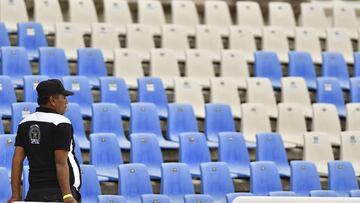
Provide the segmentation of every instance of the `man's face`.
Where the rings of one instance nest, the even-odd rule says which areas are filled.
[[[53,96],[52,105],[54,106],[54,110],[58,113],[62,115],[65,113],[67,106],[68,102],[66,96],[62,94],[58,94],[58,95]]]

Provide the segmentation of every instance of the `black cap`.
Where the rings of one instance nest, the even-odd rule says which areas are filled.
[[[66,90],[60,80],[56,79],[51,79],[43,81],[42,81],[37,85],[36,89],[39,98],[45,97],[49,97],[55,94],[62,94],[66,96],[73,95],[74,93],[70,91]]]

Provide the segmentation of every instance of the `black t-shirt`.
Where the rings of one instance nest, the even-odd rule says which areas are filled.
[[[51,109],[43,107],[38,107],[34,113],[24,118],[19,124],[16,139],[15,146],[23,147],[29,162],[29,179],[30,189],[54,188],[59,186],[56,169],[55,158],[55,150],[64,150],[69,151],[68,156],[68,161],[70,181],[70,186],[79,192],[81,184],[81,178],[80,167],[75,155],[75,144],[73,136],[73,129],[70,120]]]

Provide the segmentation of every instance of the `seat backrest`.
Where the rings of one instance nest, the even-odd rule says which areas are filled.
[[[92,105],[92,117],[91,132],[94,133],[113,133],[117,136],[119,137],[124,136],[124,131],[122,123],[122,119],[119,108],[116,104],[112,103],[95,103],[93,104]]]
[[[219,161],[227,163],[234,163],[248,166],[250,163],[249,155],[247,149],[245,140],[241,133],[231,132],[222,132],[224,133],[219,133]]]
[[[38,104],[37,103],[27,102],[19,102],[17,103],[13,103],[11,107],[11,124],[10,133],[15,134],[17,133],[18,125],[24,118],[32,113],[34,113],[36,109],[37,106],[38,108]]]
[[[124,197],[117,195],[98,195],[97,201],[99,202],[97,203],[110,203],[108,202],[117,203],[126,203],[126,199]]]
[[[197,26],[196,27],[196,48],[198,49],[202,49],[210,51],[220,51],[224,48],[222,43],[221,34],[219,30],[216,27],[208,25],[199,25]]]
[[[0,1],[0,20],[6,24],[7,28],[11,28],[15,30],[16,28],[16,24],[19,22],[25,22],[29,20],[25,2],[24,0],[15,0],[11,1]]]
[[[211,162],[211,158],[209,148],[206,141],[205,135],[202,133],[194,133],[191,132],[187,133],[181,133],[179,137],[180,139],[179,161],[180,162],[192,165],[196,165],[200,166],[200,163],[209,162]]]
[[[78,75],[82,75],[91,78],[105,76],[107,76],[107,72],[106,65],[104,61],[103,55],[100,49],[94,48],[79,48],[78,51],[78,56],[77,67]]]
[[[127,77],[141,77],[144,75],[140,57],[138,52],[136,50],[132,49],[116,49],[114,53],[115,54],[114,63],[114,76],[119,77],[121,77],[125,79]]]
[[[345,110],[345,101],[343,93],[339,82],[336,78],[328,77],[321,77],[317,79],[317,102],[320,103],[326,103],[335,105],[339,114],[343,113],[340,111]]]
[[[262,50],[267,51],[276,52],[276,53],[281,61],[286,60],[288,53],[289,49],[290,50],[286,34],[282,28],[278,27],[264,27],[263,29],[262,46]]]
[[[341,127],[338,115],[336,108],[333,104],[317,103],[313,104],[313,112],[312,129],[313,131],[320,132],[340,133],[341,131]]]
[[[121,155],[121,151],[119,146],[118,141],[115,135],[110,133],[100,133],[96,134],[91,134],[90,137],[90,158],[89,162],[90,164],[100,168],[108,166],[108,167],[112,167],[116,168],[118,165],[123,164],[123,160]]]
[[[195,3],[196,2],[184,0],[178,0],[176,1],[171,1],[171,3],[172,23],[175,24],[187,26],[191,26],[195,27],[196,25],[200,24],[200,22],[198,14]]]
[[[156,135],[149,133],[135,133],[130,135],[131,146],[130,153],[130,158],[131,163],[140,163],[144,164],[149,167],[155,167],[160,169],[162,162],[163,164],[163,159],[160,147]]]
[[[16,135],[14,134],[4,134],[0,136],[0,145],[2,149],[2,151],[4,152],[0,153],[0,167],[6,169],[6,177],[10,178],[11,177],[12,161],[13,157],[12,159],[15,149],[15,145],[14,147]]]
[[[318,169],[320,165],[326,165],[328,161],[334,160],[334,157],[332,149],[328,135],[320,132],[306,132],[308,133],[304,133],[304,143],[303,160],[308,161],[314,162]]]
[[[311,162],[305,161],[291,161],[290,166],[291,164],[291,172],[290,183],[291,191],[295,192],[297,194],[295,195],[304,196],[309,196],[309,192],[312,190],[321,190],[320,179],[315,164]]]
[[[159,194],[145,194],[141,196],[141,202],[144,203],[155,203],[153,202],[160,203],[170,203],[170,199],[167,195]]]
[[[97,196],[100,195],[101,195],[101,190],[99,181],[97,176],[95,167],[91,165],[81,165],[80,168],[81,168],[82,182],[80,190],[82,201],[97,201]]]
[[[333,8],[333,19],[334,27],[345,28],[351,30],[357,30],[354,28],[356,28],[358,24],[356,14],[354,7],[346,5],[338,4]]]
[[[161,79],[167,78],[171,78],[180,77],[180,72],[178,63],[176,57],[176,55],[173,50],[169,49],[152,49],[150,53],[151,60],[150,65],[151,63],[150,71],[150,75],[153,76],[163,78]]]
[[[297,51],[293,51],[289,52],[289,68],[288,72],[289,76],[300,77],[304,78],[305,81],[309,89],[316,89],[316,85],[315,83],[316,79],[316,75],[315,68],[313,61],[309,52]]]
[[[85,131],[84,122],[82,117],[80,108],[79,104],[75,103],[69,103],[68,102],[66,111],[64,115],[65,116],[70,120],[73,127],[74,134],[77,135],[81,135],[81,137],[85,137]]]
[[[229,41],[229,48],[232,49],[240,50],[240,51],[244,52],[246,60],[250,61],[254,61],[254,52],[257,50],[255,38],[253,31],[251,28],[243,26],[231,26],[230,28]]]
[[[129,5],[128,4],[127,0],[105,0],[103,1],[104,5],[104,12],[103,14],[104,22],[109,23],[114,25],[125,26],[126,24],[130,24],[133,22]]]
[[[239,79],[246,79],[251,76],[250,75],[249,70],[246,59],[243,54],[245,54],[241,51],[233,50],[222,50],[221,53],[221,76],[224,77],[231,77]]]
[[[105,55],[109,57],[109,56],[113,56],[113,50],[117,48],[120,48],[120,43],[118,37],[118,33],[116,29],[112,24],[98,23],[92,23],[91,26],[91,47],[100,49],[103,53]]]
[[[359,94],[360,88],[360,77],[355,77],[350,79],[350,102],[355,103],[356,103],[360,102],[360,92]]]
[[[177,196],[190,194],[194,194],[195,192],[194,187],[192,183],[192,179],[189,168],[186,164],[182,163],[163,163],[162,166],[161,170],[162,174],[161,185],[161,194],[164,194],[170,196]]]
[[[232,179],[230,175],[230,172],[228,167],[226,163],[222,162],[213,162],[209,163],[202,163],[200,169],[201,167],[201,190],[203,194],[205,194],[213,196],[221,196],[225,197],[225,195],[229,193],[233,193],[235,191]]]
[[[248,1],[238,1],[236,2],[237,14],[237,23],[238,25],[254,27],[262,28],[264,25],[264,21],[262,13],[258,2]]]
[[[175,25],[166,25],[166,24],[161,26],[162,35],[161,42],[161,47],[165,49],[169,49],[173,51],[177,58],[178,57],[183,57],[187,49],[190,49],[190,45],[188,40],[188,36],[183,26]]]
[[[327,51],[335,52],[339,52],[343,54],[346,62],[351,63],[353,63],[353,50],[352,43],[350,37],[343,29],[339,28],[329,28],[326,30],[327,38],[326,43],[327,49]]]
[[[321,63],[321,53],[322,51],[319,36],[317,32],[318,31],[313,28],[309,27],[297,27],[295,30],[295,50],[305,55],[306,54],[301,52],[309,52],[310,56],[309,57],[313,59],[316,63]],[[307,56],[303,56],[303,61],[307,61],[309,60]],[[289,55],[290,59],[291,61],[291,55]]]
[[[10,46],[10,40],[7,29],[4,22],[0,22],[0,47],[5,46]]]
[[[275,83],[280,81],[282,76],[282,70],[281,65],[276,53],[271,51],[259,51],[255,52],[255,58],[254,73],[256,77],[265,77],[270,79],[273,85],[273,87]]]
[[[359,143],[360,138],[360,134],[359,131],[345,131],[341,133],[341,138],[340,155],[340,159],[346,161],[352,162],[354,165],[358,163],[358,160],[357,155],[360,151],[360,146],[359,148],[360,142]]]
[[[11,195],[11,185],[9,179],[8,174],[5,168],[0,167],[0,178],[2,182],[2,190],[0,192],[0,200],[3,201],[7,201],[7,200]]]
[[[66,57],[65,52],[63,49],[54,47],[42,47],[40,48],[39,49],[39,74],[48,76],[52,78],[54,77],[56,78],[60,78],[63,76],[68,76],[70,75],[70,71],[68,62]]]
[[[15,90],[13,86],[12,82],[9,76],[1,75],[0,78],[0,96],[1,104],[0,102],[1,113],[2,115],[6,114],[6,116],[10,116],[11,114],[10,110],[11,108],[11,104],[16,102],[16,97]]]
[[[161,130],[159,118],[156,107],[154,104],[150,103],[131,103],[131,108],[130,133],[152,133],[158,136],[162,137],[162,132]]]
[[[39,1],[34,1],[34,21],[35,21],[42,24],[45,30],[46,30],[46,28],[54,29],[55,23],[59,22],[63,22],[63,18],[61,10],[60,4],[58,1],[38,0]]]
[[[227,2],[223,1],[205,1],[204,4],[204,18],[205,24],[210,25],[212,25],[218,27],[227,27],[232,25],[232,22],[229,8]]]
[[[312,27],[316,29],[320,29],[322,30],[326,29],[329,25],[328,25],[324,9],[319,5],[308,3],[301,3],[301,14],[299,20],[301,25],[308,27]]]
[[[280,176],[276,167],[275,163],[270,161],[258,161],[250,163],[251,178],[250,179],[250,192],[254,194],[254,195],[263,196],[267,196],[269,192],[276,191],[282,191],[282,187],[280,179]]]
[[[1,50],[1,59],[2,75],[8,75],[13,81],[16,80],[22,80],[23,75],[32,75],[30,64],[25,48],[21,47],[2,47]]]
[[[328,187],[330,190],[334,190],[338,195],[339,196],[349,196],[350,189],[351,190],[358,190],[359,188],[356,175],[353,167],[351,163],[352,162],[342,161],[329,161],[328,164],[329,174],[328,183]]]
[[[85,25],[90,26],[90,24],[98,21],[95,5],[93,1],[85,0],[87,1],[79,0],[73,0],[69,1],[69,11],[68,15],[69,19],[70,22],[77,23]]]
[[[307,111],[310,109],[310,117],[311,115],[311,103],[310,94],[306,85],[304,78],[300,77],[283,77],[281,80],[282,89],[281,94],[281,101],[287,103],[295,103],[301,106],[301,110],[303,114],[308,115]]]
[[[131,24],[133,25],[128,25],[126,26],[127,30],[127,36],[126,40],[127,48],[135,49],[136,50],[142,53],[146,53],[148,54],[151,49],[155,48],[155,46],[152,34],[149,27],[148,26],[139,24],[140,25]],[[144,1],[147,2],[149,1]]]
[[[278,133],[258,133],[256,136],[256,160],[259,161],[271,161],[277,164],[286,165],[288,166],[288,160],[286,152],[283,141],[280,134]]]
[[[322,71],[322,75],[328,77],[335,77],[341,81],[347,82],[347,86],[348,88],[349,78],[349,74],[347,65],[344,58],[342,54],[338,52],[323,52],[322,57],[323,55]]]
[[[74,56],[76,57],[76,54],[77,48],[83,48],[85,47],[85,43],[83,37],[83,32],[81,28],[76,24],[72,23],[56,23],[55,28],[55,46],[59,48],[63,48],[64,49],[67,56],[67,57]]]
[[[216,75],[215,74],[211,58],[206,50],[187,50],[186,53],[186,66],[185,75],[188,77],[213,77]]]
[[[143,164],[135,163],[137,164],[124,164],[119,166],[119,181],[118,194],[122,195],[123,196],[127,199],[135,199],[139,201],[140,201],[140,196],[143,194],[152,194],[153,192],[150,179],[146,166]]]
[[[285,27],[288,28],[292,28],[296,27],[296,25],[294,13],[290,3],[288,2],[269,2],[269,17],[270,25],[275,26]]]
[[[160,26],[158,25],[164,24],[166,23],[165,18],[164,10],[163,10],[161,2],[157,1],[138,1],[138,22],[142,24],[155,25]]]
[[[184,199],[186,203],[201,203],[212,202],[214,201],[212,197],[209,195],[202,195],[197,194],[193,195],[185,195]]]
[[[358,124],[360,121],[360,104],[358,103],[350,103],[346,104],[346,130],[349,131],[360,131],[360,127]]]
[[[37,102],[38,95],[36,89],[37,85],[42,81],[47,80],[48,78],[47,76],[33,75],[27,75],[29,76],[24,76],[24,101],[27,102]]]

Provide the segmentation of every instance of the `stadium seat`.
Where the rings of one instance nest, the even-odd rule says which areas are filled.
[[[337,193],[335,191],[331,190],[317,190],[313,191],[310,191],[310,196],[313,197],[337,197]]]
[[[61,10],[60,4],[58,1],[38,0],[39,1],[34,1],[34,21],[39,23],[43,25],[42,26],[45,32],[51,34],[55,33],[55,24],[59,22],[63,22],[63,18]]]
[[[360,75],[360,52],[354,52],[354,66],[353,64],[354,70],[354,77],[359,77]]]
[[[314,114],[312,122],[312,130],[316,132],[322,132],[328,134],[331,143],[336,146],[340,145],[340,139],[341,127],[338,115],[336,109],[336,107],[332,104],[317,103],[313,104],[313,110]]]
[[[356,189],[358,190],[350,190],[350,197],[360,197],[360,190]]]
[[[316,90],[316,72],[314,64],[311,58],[311,57],[310,53],[301,51],[293,51],[289,52],[289,68],[288,72],[289,76],[294,77],[300,77],[304,78],[305,81],[308,89],[312,90]]]
[[[182,61],[186,60],[185,59],[185,50],[190,49],[190,45],[188,41],[188,35],[186,30],[187,29],[180,25],[168,25],[166,24],[161,26],[162,35],[161,40],[161,47],[165,49],[171,50],[175,56],[177,60]]]
[[[126,42],[127,48],[131,49],[135,49],[138,52],[141,59],[147,61],[151,58],[150,57],[149,53],[151,49],[155,48],[155,46],[153,38],[153,34],[151,28],[145,25],[143,25],[139,24],[139,25],[132,24],[126,26],[127,31],[126,36]]]
[[[236,3],[237,17],[237,24],[241,26],[247,26],[253,29],[253,33],[257,36],[261,36],[262,34],[262,28],[264,25],[264,21],[262,13],[258,2],[248,1],[237,1]]]
[[[144,75],[140,56],[138,52],[136,50],[132,49],[116,49],[114,52],[114,64],[113,73],[115,77],[120,77],[124,79],[126,84],[129,88],[136,88],[137,86],[137,78],[139,77],[143,77]]]
[[[29,189],[29,167],[30,166],[26,165],[24,167],[23,165],[22,180],[23,180],[22,187],[22,198],[24,201],[27,195],[27,193]]]
[[[210,101],[213,103],[217,103],[226,104],[230,107],[234,117],[237,119],[241,119],[241,103],[240,98],[238,94],[238,90],[237,85],[232,81],[234,80],[229,80],[225,78],[211,78],[210,81],[210,90],[211,88]]]
[[[80,148],[85,150],[89,150],[90,146],[90,143],[86,136],[85,131],[85,129],[82,116],[81,113],[80,106],[76,103],[69,103],[68,105],[67,103],[67,108],[65,113],[64,116],[66,116],[71,122],[73,127],[73,131],[74,137],[78,140]]]
[[[141,195],[146,194],[153,194],[150,178],[149,174],[148,174],[146,166],[143,164],[123,164],[118,167],[119,175],[118,190],[118,194],[123,196],[126,198],[126,202],[129,203],[139,203],[141,199]]]
[[[41,24],[40,23],[32,22],[20,22],[16,25],[18,26],[17,30],[18,40],[17,38],[17,43],[19,47],[23,47],[26,49],[28,56],[30,60],[34,60],[39,58],[39,54],[38,49],[40,47],[47,47],[48,45],[44,31]]]
[[[103,3],[104,8],[103,15],[104,22],[113,25],[120,32],[118,33],[125,34],[126,32],[126,26],[127,24],[131,24],[133,22],[131,12],[127,0],[104,0]]]
[[[167,109],[168,101],[167,97],[166,92],[161,79],[160,78],[152,77],[140,77],[142,78],[138,78],[138,82],[137,101],[140,102],[148,103],[152,103],[156,106],[158,114],[160,117],[166,119],[168,116],[168,111]]]
[[[82,178],[81,179],[82,181],[80,190],[81,196],[81,201],[84,202],[97,202],[97,196],[101,194],[101,190],[99,181],[97,176],[95,167],[91,165],[82,165],[80,166],[81,170],[81,174]]]
[[[270,161],[274,162],[280,175],[283,177],[290,177],[290,168],[285,148],[280,134],[278,133],[258,133],[256,136],[256,160],[259,161]]]
[[[205,50],[208,52],[208,56],[214,61],[220,61],[220,52],[223,48],[224,49],[222,41],[221,34],[218,29],[217,27],[209,25],[200,25],[196,26],[196,48],[201,50]]]
[[[11,104],[16,102],[16,96],[14,87],[10,77],[9,76],[1,75],[0,76],[0,101],[1,99],[0,106],[0,110],[2,118],[10,118],[11,116]]]
[[[6,46],[10,46],[10,40],[9,35],[4,22],[0,22],[0,47]]]
[[[43,47],[39,48],[39,74],[42,75],[49,76],[47,77],[61,79],[61,77],[70,75],[70,71],[68,62],[66,57],[65,52],[63,49],[54,47]]]
[[[350,103],[346,104],[346,130],[349,131],[360,131],[360,127],[358,124],[360,121],[360,104],[356,103]]]
[[[118,165],[123,164],[123,160],[121,155],[121,151],[118,143],[117,142],[117,138],[114,134],[110,133],[97,133],[90,135],[90,159],[89,163],[95,167],[98,176],[102,176],[107,177],[112,180],[117,180],[118,176],[117,169]]]
[[[223,36],[228,36],[229,32],[228,27],[232,25],[232,21],[231,17],[230,10],[226,1],[204,1],[204,20],[205,24],[210,25],[216,27]]]
[[[275,52],[267,51],[259,51],[255,52],[255,58],[254,73],[255,77],[265,77],[271,80],[272,85],[274,89],[281,89],[281,84],[282,70],[281,65],[276,53]]]
[[[307,3],[308,2],[304,3],[306,2],[300,4],[301,10],[301,14],[299,20],[300,24],[305,27],[309,27],[313,28],[317,30],[319,36],[323,37],[324,39],[326,35],[325,32],[325,28],[330,27],[328,24],[324,9],[320,5]]]
[[[162,3],[158,1],[138,1],[137,3],[138,9],[138,13],[137,11],[138,17],[138,23],[142,24],[147,25],[149,26],[152,33],[156,34],[160,34],[160,25],[165,24],[166,22],[165,17],[164,10],[162,6]]]
[[[213,199],[210,195],[195,194],[193,195],[185,195],[185,198],[184,196],[185,203],[213,203],[214,200]]]
[[[64,76],[66,77],[62,77],[62,81],[65,88],[66,89],[71,91],[75,94],[67,98],[68,101],[71,102],[79,104],[82,116],[85,118],[89,118],[92,114],[91,110],[91,106],[93,102],[93,98],[90,85],[89,82],[85,76]]]
[[[335,78],[331,77],[319,77],[317,80],[317,102],[319,103],[323,103],[332,104],[336,106],[337,112],[340,117],[346,117],[345,101],[343,93],[341,88],[340,81]]]
[[[344,58],[341,53],[335,52],[323,52],[323,54],[322,75],[326,77],[335,77],[339,82],[342,89],[348,90],[350,89],[348,68],[345,61],[344,62]]]
[[[356,13],[354,7],[346,5],[337,4],[333,9],[333,22],[334,27],[344,29],[348,36],[353,39],[358,39],[358,33],[356,28],[358,27],[358,23]]]
[[[0,153],[0,167],[5,169],[9,179],[11,177],[12,163],[13,156],[15,149],[15,145],[14,147],[15,142],[16,134],[4,134],[0,136],[0,144],[2,151],[2,153]]]
[[[150,103],[135,103],[131,104],[131,111],[130,130],[130,134],[137,133],[151,133],[156,135],[159,143],[160,148],[171,149],[177,149],[179,148],[179,144],[171,141],[165,140],[162,134],[159,117],[157,111],[156,107],[154,104]]]
[[[262,45],[262,49],[263,51],[272,52],[276,53],[281,63],[288,63],[289,59],[288,58],[288,53],[290,49],[289,46],[287,39],[287,34],[282,27],[265,27],[263,28]],[[274,58],[274,56],[268,55],[269,59],[267,60],[276,60],[271,58]],[[255,60],[259,59],[255,55]],[[276,64],[276,62],[270,62],[271,64],[274,63]],[[270,67],[263,67],[265,68],[269,68],[270,70]],[[264,60],[265,59],[266,61],[266,57],[262,59]],[[257,61],[254,62],[257,63]]]
[[[330,161],[334,160],[334,157],[332,149],[328,135],[320,132],[306,132],[308,133],[304,133],[304,139],[303,160],[306,161],[312,162],[315,164],[320,176],[328,176],[327,162]]]
[[[98,23],[92,23],[91,26],[91,41],[90,43],[92,48],[96,48],[101,50],[103,56],[105,61],[112,61],[114,60],[114,56],[113,51],[118,48],[120,48],[120,43],[118,37],[118,32],[116,28],[112,24]]]
[[[312,62],[313,62],[317,64],[321,64],[322,62],[322,58],[321,53],[322,55],[321,45],[318,33],[318,31],[313,28],[307,27],[297,27],[295,30],[295,50],[301,53],[299,53],[301,57],[300,58],[298,54],[294,55],[289,54],[289,60],[290,64],[289,65],[291,64],[291,60],[295,60],[297,64],[302,62],[303,64],[307,64],[306,68],[307,67],[309,67],[313,68],[309,70],[315,69],[314,68]],[[309,73],[313,73],[315,71],[313,71]],[[302,53],[304,52],[309,52],[307,53]]]
[[[2,75],[5,75],[9,76],[15,88],[16,87],[22,87],[23,85],[23,76],[28,75],[32,75],[32,72],[30,64],[26,50],[22,47],[2,47],[1,50],[1,67]]]
[[[296,23],[293,9],[290,2],[269,2],[268,6],[269,12],[269,23],[271,26],[275,26],[283,28],[285,32],[289,37],[293,37],[294,35],[294,28],[296,27]]]
[[[357,176],[360,176],[360,161],[357,155],[360,149],[359,146],[360,135],[359,131],[346,131],[341,133],[341,139],[340,154],[340,158],[341,160],[351,162]]]
[[[25,117],[35,112],[36,108],[38,105],[37,103],[27,102],[20,102],[16,103],[13,103],[11,106],[11,122],[10,133],[15,134],[17,133],[18,125]]]
[[[326,44],[327,48],[327,52],[338,52],[342,54],[344,58],[342,60],[349,64],[353,64],[354,63],[353,54],[353,49],[351,40],[349,36],[343,29],[339,28],[329,28],[326,30],[327,36]]]
[[[165,194],[166,195],[170,198],[171,202],[178,203],[184,203],[184,196],[186,195],[195,194],[194,185],[193,187],[190,171],[187,165],[183,163],[163,163],[161,169],[162,178],[161,181],[161,194]]]
[[[185,74],[188,79],[196,80],[198,83],[205,87],[209,87],[210,82],[209,79],[213,77],[215,77],[215,73],[212,62],[211,56],[210,56],[208,51],[206,50],[201,50],[197,49],[199,50],[187,50],[186,53],[186,65]]]
[[[80,27],[83,31],[84,32],[89,33],[90,31],[90,24],[96,22],[98,22],[98,19],[95,5],[93,1],[74,0],[70,0],[72,1],[69,1],[69,7],[68,14],[69,22],[76,23],[78,27]]]
[[[179,135],[180,133],[189,132],[199,132],[197,123],[195,115],[192,106],[188,104],[173,103],[169,103],[168,106],[168,112],[169,114],[167,122],[167,139],[169,140],[178,142],[179,140]]]
[[[247,193],[243,192],[245,193],[230,193],[226,195],[226,203],[233,203],[236,198],[240,196],[252,196],[252,193]]]
[[[75,156],[79,163],[79,164],[83,164],[84,163],[81,151],[77,137],[72,137],[74,138],[75,146],[75,150],[74,148],[75,154]]]
[[[0,21],[4,22],[8,31],[8,32],[13,33],[17,30],[17,23],[20,22],[27,22],[29,19],[26,6],[25,0],[14,0],[10,1],[2,0],[0,5]]]
[[[249,62],[253,63],[254,61],[254,52],[257,50],[255,38],[255,35],[252,28],[244,26],[232,26],[228,29],[230,29],[229,38],[229,49],[242,51],[243,57],[245,58],[247,62]]]
[[[360,92],[359,94],[360,88],[360,77],[355,77],[350,79],[350,102],[355,103],[359,103],[360,101]]]
[[[115,103],[119,108],[121,117],[130,118],[130,96],[126,85],[124,80],[122,78],[116,77],[100,77],[100,101],[106,103]]]
[[[83,31],[77,24],[73,23],[56,23],[55,28],[55,47],[61,48],[64,49],[66,56],[69,60],[77,60],[77,49],[80,48],[85,48],[85,43],[83,37],[84,32]]]
[[[24,76],[23,81],[24,79],[24,99],[23,97],[24,102],[37,102],[38,95],[37,94],[36,88],[38,84],[42,81],[49,79],[47,76],[35,75],[26,75],[28,76]]]
[[[170,203],[170,199],[167,195],[159,194],[145,194],[141,196],[141,203]]]
[[[98,195],[97,200],[98,203],[126,203],[126,201],[124,197],[117,195]]]
[[[171,5],[172,23],[176,25],[180,25],[184,27],[189,35],[194,35],[195,33],[195,26],[199,24],[200,24],[200,22],[198,14],[195,3],[196,2],[184,0],[178,0],[176,1],[171,1]]]
[[[247,80],[247,89],[246,94],[248,103],[259,103],[264,104],[267,110],[268,115],[272,118],[276,118],[278,117],[278,113],[276,100],[274,91],[272,88],[270,80],[268,78],[260,77],[252,77]]]
[[[359,190],[359,188],[356,175],[353,167],[351,163],[352,162],[342,161],[329,161],[328,164],[329,175],[328,180],[328,187],[330,190],[334,190],[337,194],[339,196],[345,197],[349,197],[351,193],[348,193],[352,190]]]
[[[0,123],[0,134],[4,134],[4,128],[2,123]],[[1,115],[0,113],[0,117],[1,119]]]

